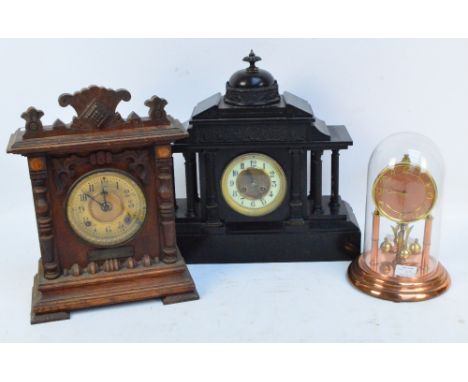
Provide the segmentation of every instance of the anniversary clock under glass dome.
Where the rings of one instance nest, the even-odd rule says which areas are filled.
[[[250,66],[234,73],[226,84],[225,95],[217,94],[199,103],[195,108],[188,126],[189,137],[175,144],[173,152],[180,152],[185,156],[186,198],[177,199],[176,225],[178,243],[188,262],[237,262],[331,260],[352,259],[360,253],[360,232],[350,206],[339,196],[339,152],[353,144],[345,126],[329,126],[315,116],[308,102],[288,92],[280,95],[277,82],[271,73],[256,66],[260,58],[252,52],[244,60]],[[322,159],[331,160],[331,191],[322,196]]]
[[[439,237],[441,217],[441,197],[444,171],[442,158],[435,144],[426,137],[416,133],[401,133],[390,136],[380,143],[374,151],[369,162],[365,237],[363,254],[350,265],[349,276],[353,284],[363,291],[373,296],[394,301],[419,301],[437,296],[448,288],[450,281],[448,274],[438,260],[439,250]]]

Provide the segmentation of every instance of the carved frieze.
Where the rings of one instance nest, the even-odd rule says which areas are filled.
[[[300,127],[296,128],[292,127],[286,128],[283,126],[260,126],[236,125],[235,127],[229,126],[210,126],[196,127],[192,129],[192,139],[197,143],[231,143],[270,142],[304,142],[308,139],[306,129]]]
[[[111,258],[113,259],[107,259],[101,262],[91,261],[84,267],[80,267],[77,263],[73,264],[70,268],[63,270],[63,277],[71,276],[73,277],[94,275],[102,273],[107,273],[125,271],[131,269],[146,268],[159,263],[157,259],[152,259],[149,255],[144,255],[141,260],[137,261],[133,256],[125,259]]]

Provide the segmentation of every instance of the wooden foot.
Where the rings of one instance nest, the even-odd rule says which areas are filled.
[[[162,298],[164,304],[168,304],[199,299],[199,297],[190,274],[184,261],[179,252],[177,252],[177,261],[171,264],[159,263],[141,264],[132,268],[124,267],[115,271],[101,272],[94,274],[84,273],[80,275],[65,275],[53,280],[47,280],[43,275],[43,270],[40,262],[38,273],[35,278],[33,289],[31,321],[32,324],[70,318],[70,311],[98,306],[157,298]]]
[[[199,300],[199,295],[197,291],[196,290],[192,292],[191,292],[172,295],[162,297],[162,301],[164,305],[172,304],[177,303],[195,300]]]
[[[70,314],[68,311],[52,312],[42,314],[38,314],[33,311],[34,307],[40,299],[40,292],[38,291],[39,275],[38,273],[34,278],[34,282],[32,290],[32,306],[30,322],[32,324],[44,323],[48,322],[55,321],[70,319]]]
[[[57,312],[53,313],[37,314],[31,312],[31,324],[45,323],[47,322],[65,320],[70,319],[70,313],[68,312]]]

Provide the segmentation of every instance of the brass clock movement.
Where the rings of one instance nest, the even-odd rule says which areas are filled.
[[[360,253],[360,231],[350,205],[341,198],[339,187],[339,154],[353,144],[346,127],[329,125],[317,118],[307,101],[287,92],[280,94],[277,82],[271,73],[256,66],[261,59],[252,52],[244,58],[248,66],[234,73],[227,82],[225,95],[215,94],[196,105],[188,125],[189,137],[175,142],[174,151],[183,154],[185,161],[186,198],[177,198],[176,222],[177,226],[177,239],[187,261],[195,263],[218,262],[320,261],[353,259]],[[329,192],[323,192],[323,176],[330,176],[331,184]],[[330,174],[324,174],[322,163],[329,160],[331,164]],[[301,78],[308,74],[298,73]]]
[[[374,183],[373,190],[373,197],[377,208],[381,215],[399,223],[407,223],[425,218],[430,212],[435,204],[437,195],[437,187],[435,182],[430,173],[422,170],[420,166],[411,164],[409,156],[405,155],[401,162],[397,163],[393,168],[386,168],[379,174]]]
[[[60,106],[70,105],[78,112],[69,125],[57,119],[52,126],[43,126],[41,120],[43,112],[31,107],[22,115],[27,125],[12,135],[7,152],[27,156],[32,186],[41,252],[39,269],[34,281],[31,322],[35,323],[69,318],[70,311],[96,306],[161,297],[164,303],[169,303],[197,299],[198,295],[185,263],[176,244],[173,181],[172,142],[187,136],[186,132],[178,121],[165,114],[164,107],[167,101],[155,96],[145,102],[149,109],[149,117],[141,117],[133,112],[125,120],[115,110],[119,102],[130,100],[130,93],[125,90],[114,90],[92,86],[72,94],[65,94],[59,97]]]

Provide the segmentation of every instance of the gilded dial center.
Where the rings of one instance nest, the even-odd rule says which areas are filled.
[[[222,176],[221,185],[223,196],[228,205],[235,211],[246,216],[263,216],[275,210],[281,203],[284,199],[286,191],[286,178],[283,170],[279,164],[273,159],[266,155],[258,153],[249,153],[237,157],[230,162],[226,167]]]
[[[75,233],[85,241],[98,246],[113,246],[121,244],[132,238],[140,229],[145,219],[146,213],[146,201],[140,186],[129,176],[122,172],[114,170],[100,170],[85,175],[76,181],[71,190],[67,202],[67,216],[69,224]]]
[[[236,183],[237,188],[242,195],[251,200],[260,199],[266,196],[269,190],[271,185],[270,178],[264,171],[254,168],[249,168],[241,172],[240,172],[237,178]]]

